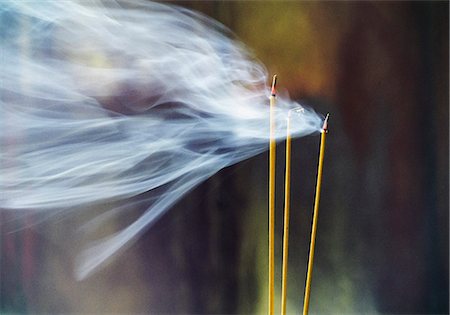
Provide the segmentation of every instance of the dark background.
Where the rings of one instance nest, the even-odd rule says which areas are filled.
[[[309,2],[265,1],[205,2],[183,1],[178,4],[203,12],[229,26],[267,67],[270,74],[278,73],[280,90],[286,89],[293,98],[308,104],[321,113],[331,112],[329,136],[327,143],[310,313],[339,314],[448,314],[449,310],[449,184],[448,2]],[[1,312],[24,313],[266,313],[267,304],[267,153],[219,172],[184,198],[135,244],[102,270],[85,281],[76,283],[71,273],[73,249],[70,238],[64,241],[65,229],[76,221],[51,222],[14,233],[1,230]],[[288,313],[298,313],[302,305],[315,182],[319,136],[311,136],[293,141],[292,195],[288,305]],[[277,175],[277,293],[280,287],[284,154],[284,143],[279,143]],[[50,240],[56,238],[63,239],[58,245]]]

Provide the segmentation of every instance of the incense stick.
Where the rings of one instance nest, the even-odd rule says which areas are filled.
[[[312,226],[310,246],[306,283],[303,310],[303,315],[307,315],[309,310],[309,305],[311,286],[313,267],[315,244],[317,230],[318,214],[320,197],[323,165],[326,137],[328,130],[328,123],[329,113],[325,118],[322,130],[319,157],[318,170],[317,179],[315,200]]]
[[[272,82],[272,87],[270,99],[270,137],[269,160],[269,280],[268,284],[269,286],[268,315],[274,315],[274,250],[275,206],[275,173],[276,151],[275,128],[275,119],[276,91],[276,82],[277,78],[274,74]]]
[[[290,183],[291,161],[291,134],[290,130],[291,116],[291,111],[289,111],[287,122],[286,149],[285,182],[285,193],[284,216],[283,246],[282,278],[282,284],[281,307],[281,315],[286,315],[286,303],[287,283],[288,261],[288,249],[289,227],[290,196]]]

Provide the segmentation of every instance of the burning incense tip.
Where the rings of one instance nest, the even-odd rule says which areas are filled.
[[[275,75],[273,76],[272,85],[271,94],[274,98],[276,95],[276,87],[277,79],[277,75]]]
[[[327,133],[328,132],[328,128],[329,112],[325,118],[322,128],[321,132],[323,132]]]

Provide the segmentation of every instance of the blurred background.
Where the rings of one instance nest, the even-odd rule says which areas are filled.
[[[310,314],[449,314],[449,128],[448,2],[398,2],[180,1],[175,3],[204,13],[226,24],[267,68],[270,74],[278,74],[280,91],[324,114],[330,112],[330,130],[327,143],[310,310]],[[179,202],[134,244],[99,272],[82,282],[76,282],[72,272],[76,247],[67,231],[79,218],[50,221],[15,232],[1,230],[0,313],[99,313],[189,314],[265,314],[267,307],[267,199],[268,159],[266,153],[223,170],[199,186]],[[288,314],[299,313],[302,308],[318,153],[319,137],[316,135],[294,140],[292,147],[291,225],[288,290]],[[281,253],[284,165],[284,143],[279,143],[277,174],[276,260],[277,293],[281,291]],[[111,225],[98,233],[113,232],[116,227]],[[280,295],[276,294],[276,308],[278,312]],[[9,214],[1,212],[3,221]]]

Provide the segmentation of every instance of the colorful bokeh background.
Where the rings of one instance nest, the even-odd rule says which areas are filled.
[[[173,3],[202,12],[226,24],[267,68],[269,73],[278,75],[280,91],[324,114],[330,112],[330,130],[327,143],[310,314],[449,314],[449,106],[448,1],[406,2],[197,1],[178,1]],[[0,274],[0,313],[181,314],[265,314],[267,307],[267,164],[266,153],[219,172],[186,196],[135,243],[99,272],[82,282],[77,282],[72,273],[77,244],[73,244],[68,227],[77,225],[78,217],[34,225],[32,215],[28,219],[31,227],[14,232],[1,229]],[[300,313],[302,306],[311,223],[319,139],[317,135],[293,141],[292,200],[288,292],[288,314]],[[278,143],[276,242],[277,293],[280,291],[284,155],[284,143]],[[108,226],[98,235],[112,233],[117,227]],[[276,294],[276,309],[278,313],[280,294]],[[9,214],[1,212],[3,221]]]

